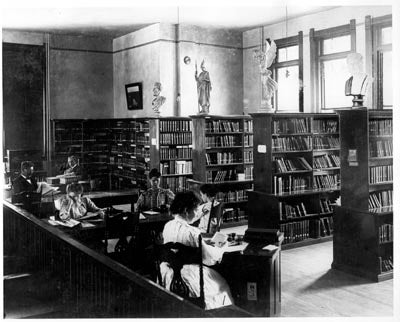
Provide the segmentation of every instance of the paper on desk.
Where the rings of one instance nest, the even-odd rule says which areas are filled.
[[[87,222],[81,222],[82,227],[85,228],[91,227],[95,227],[95,225],[91,223]]]
[[[278,247],[274,245],[270,244],[268,245],[263,247],[262,250],[266,250],[271,251],[276,250]]]
[[[218,247],[222,247],[226,242],[228,238],[226,234],[220,232],[216,232],[212,238],[211,241],[212,242]]]
[[[140,212],[139,219],[146,219],[146,217],[141,213]]]
[[[99,215],[99,213],[97,212],[87,212],[85,216],[79,218],[79,220],[83,220],[95,217],[98,217]]]
[[[148,210],[149,211],[143,211],[143,214],[151,215],[155,215],[160,214],[160,212]]]
[[[63,221],[48,219],[48,221],[51,225],[55,226],[60,225],[72,228],[73,227],[80,224],[80,222],[76,220],[72,219],[66,220],[67,221]]]
[[[37,192],[41,192],[42,196],[59,194],[60,192],[58,189],[60,188],[51,186],[46,182],[39,182],[37,183],[38,185]]]

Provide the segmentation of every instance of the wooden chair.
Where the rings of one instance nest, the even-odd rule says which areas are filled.
[[[156,276],[156,281],[160,285],[164,287],[160,269],[160,264],[163,262],[167,262],[174,271],[173,277],[170,286],[170,291],[188,300],[202,308],[205,308],[204,291],[204,282],[202,256],[202,238],[199,234],[199,247],[192,247],[184,245],[180,243],[174,243],[170,242],[165,244],[155,244],[154,248]],[[181,277],[181,270],[184,264],[199,264],[199,274],[200,296],[195,298],[189,296],[189,288]]]
[[[206,233],[215,233],[216,231],[220,231],[220,227],[222,222],[222,216],[223,204],[221,203],[215,205],[215,200],[213,199],[211,206],[209,220],[208,219],[207,229]],[[216,218],[217,224],[215,228],[214,227],[212,232],[211,230],[211,222],[213,218]]]

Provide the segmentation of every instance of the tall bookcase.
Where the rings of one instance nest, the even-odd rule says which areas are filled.
[[[151,137],[153,141],[151,143],[152,151],[151,168],[159,168],[161,175],[161,187],[168,188],[175,192],[188,190],[188,184],[187,179],[191,179],[193,174],[192,159],[192,122],[190,118],[184,117],[170,117],[166,118],[160,118],[151,120],[150,125],[154,132]]]
[[[247,116],[216,116],[212,115],[200,116],[191,116],[193,123],[193,178],[196,185],[204,183],[211,183],[217,185],[219,192],[216,198],[224,204],[223,225],[225,226],[247,224],[247,191],[253,190],[253,153],[252,149],[253,139],[253,132],[252,119]]]
[[[333,114],[289,113],[276,114],[268,113],[253,113],[254,141],[254,191],[249,193],[249,202],[252,206],[249,210],[249,233],[261,228],[275,236],[279,230],[284,233],[284,248],[303,245],[332,238],[333,230],[332,205],[339,196],[340,188],[340,156],[339,123],[337,115]]]
[[[339,111],[341,144],[341,206],[336,207],[334,216],[335,232],[333,243],[334,249],[334,255],[332,267],[343,270],[378,281],[393,278],[393,157],[393,134],[392,111],[373,111],[365,109]]]

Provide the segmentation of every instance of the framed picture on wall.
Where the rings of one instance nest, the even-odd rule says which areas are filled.
[[[143,109],[142,87],[142,83],[133,83],[129,84],[126,84],[125,87],[126,92],[127,106],[128,110],[138,110]]]

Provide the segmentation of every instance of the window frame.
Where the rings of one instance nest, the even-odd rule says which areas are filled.
[[[387,27],[392,27],[393,32],[392,18],[392,14],[375,18],[371,18],[371,16],[366,16],[365,19],[366,43],[367,69],[368,74],[372,75],[374,80],[372,88],[372,93],[370,97],[372,99],[373,109],[381,110],[386,109],[392,109],[393,105],[387,107],[383,106],[383,85],[382,81],[383,77],[382,72],[383,72],[380,68],[380,60],[379,56],[384,52],[393,51],[393,36],[391,44],[381,44],[381,30]]]
[[[338,110],[344,107],[330,108],[332,107],[327,108],[325,105],[324,89],[323,82],[323,70],[322,66],[323,62],[328,61],[346,58],[348,54],[356,51],[356,28],[355,19],[351,19],[349,24],[334,27],[316,31],[315,32],[314,28],[310,29],[310,51],[311,83],[311,100],[312,110],[322,112],[320,111],[328,112]],[[334,38],[350,35],[350,50],[342,52],[326,54],[323,54],[323,40]],[[343,92],[344,88],[345,84],[343,84]]]
[[[272,75],[274,80],[278,82],[277,75],[277,70],[280,68],[290,67],[294,66],[298,66],[299,70],[298,72],[299,76],[299,106],[298,110],[293,110],[293,112],[304,112],[304,99],[303,64],[303,32],[299,31],[297,36],[288,37],[275,40],[277,48],[276,58],[271,66]],[[283,62],[278,62],[279,49],[283,49],[292,46],[298,46],[298,59],[285,61]],[[273,97],[273,105],[276,112],[280,112],[279,109],[279,104],[278,100],[277,91],[275,91],[275,95]],[[292,112],[286,110],[283,112]]]

